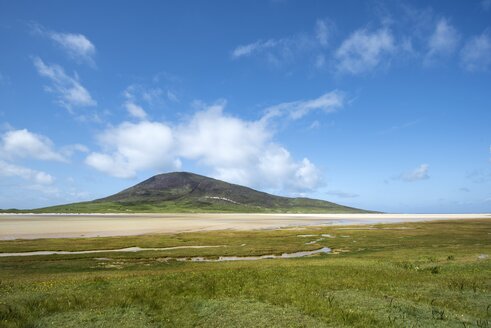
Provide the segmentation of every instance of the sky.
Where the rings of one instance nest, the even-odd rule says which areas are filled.
[[[119,191],[161,172],[190,171],[280,195],[319,198],[351,206],[381,211],[411,213],[491,212],[491,0],[457,1],[299,1],[288,0],[240,1],[0,1],[0,208],[31,208],[96,199]]]

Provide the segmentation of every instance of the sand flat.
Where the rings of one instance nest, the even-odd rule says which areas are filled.
[[[420,221],[466,219],[491,219],[491,214],[208,214],[146,214],[0,214],[0,240],[51,238],[65,238],[123,236],[157,233],[176,233],[190,231],[229,230],[240,230],[271,229],[323,225],[343,225],[389,223],[414,222]]]

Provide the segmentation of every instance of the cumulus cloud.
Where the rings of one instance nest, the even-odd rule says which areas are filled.
[[[373,32],[366,29],[361,29],[354,32],[345,40],[342,43],[335,53],[335,57],[337,61],[337,67],[338,71],[345,73],[357,74],[369,71],[378,66],[387,55],[395,51],[394,38],[391,31],[387,28],[383,28]]]
[[[264,122],[272,118],[283,116],[287,116],[291,119],[296,120],[301,118],[313,111],[317,110],[321,110],[327,113],[334,112],[344,106],[345,98],[344,93],[338,90],[333,90],[335,91],[328,92],[315,99],[287,102],[272,106],[266,109],[266,113],[262,119]]]
[[[429,164],[421,164],[420,166],[409,172],[408,172],[401,174],[400,179],[407,182],[412,182],[416,181],[425,180],[429,178],[428,172],[429,168]]]
[[[39,24],[33,24],[32,27],[33,31],[39,35],[49,38],[53,41],[59,46],[72,58],[77,61],[81,61],[89,64],[94,66],[94,62],[93,58],[96,52],[96,49],[94,45],[85,35],[76,33],[65,33],[52,31],[45,28]]]
[[[125,122],[118,126],[110,128],[103,132],[98,138],[99,142],[103,148],[103,152],[96,152],[90,153],[86,159],[87,164],[103,172],[116,177],[127,178],[134,177],[139,170],[150,169],[158,170],[167,168],[178,169],[180,165],[173,155],[175,141],[170,127],[163,123],[143,121],[138,123],[133,123]]]
[[[62,106],[70,110],[74,107],[78,107],[95,106],[97,103],[91,96],[87,89],[82,86],[77,75],[73,77],[66,74],[62,67],[58,65],[46,65],[40,58],[35,57],[33,61],[35,67],[40,75],[47,78],[51,81],[51,85],[45,88],[48,91],[57,94],[58,96],[57,102]]]
[[[31,181],[37,184],[41,184],[45,185],[53,183],[54,179],[52,176],[45,172],[35,170],[21,166],[16,165],[8,163],[0,159],[0,176],[13,177],[19,177],[23,179]]]
[[[481,70],[484,71],[488,70],[491,66],[491,30],[487,29],[480,35],[474,37],[467,41],[464,47],[461,52],[461,62],[464,68],[469,71],[477,71]]]
[[[54,150],[52,141],[48,138],[44,136],[30,132],[26,129],[19,130],[14,130],[8,131],[1,136],[0,148],[2,153],[1,157],[12,159],[15,158],[30,158],[43,160],[66,161],[66,158],[60,153]]]
[[[460,39],[460,35],[456,28],[451,25],[446,18],[441,18],[436,24],[433,32],[428,41],[428,50],[425,61],[426,64],[431,64],[437,59],[443,56],[447,56],[453,53],[456,49],[458,45]]]
[[[219,179],[254,187],[276,190],[304,191],[316,188],[321,182],[321,174],[314,164],[306,158],[299,161],[294,160],[288,150],[273,141],[273,133],[267,121],[262,120],[252,121],[243,120],[224,113],[226,101],[220,101],[212,105],[204,105],[193,115],[174,127],[162,122],[143,121],[136,123],[123,122],[120,126],[110,128],[101,134],[98,138],[102,148],[102,152],[92,152],[86,159],[87,164],[112,176],[127,178],[135,176],[138,171],[148,169],[160,171],[178,169],[182,159],[195,161],[209,170],[211,175]]]
[[[258,148],[262,145],[270,138],[270,134],[260,122],[250,121],[245,121],[230,116],[224,115],[223,110],[226,104],[223,100],[213,105],[205,107],[203,110],[199,111],[187,122],[177,128],[177,135],[179,143],[180,155],[192,159],[198,159],[210,166],[216,167],[221,166],[232,167],[250,159],[256,154]]]

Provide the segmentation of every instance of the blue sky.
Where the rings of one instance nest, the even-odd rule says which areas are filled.
[[[0,1],[0,208],[30,208],[93,199],[109,195],[160,172],[191,171],[283,195],[315,197],[362,208],[393,212],[491,212],[491,1],[264,1],[103,1]]]

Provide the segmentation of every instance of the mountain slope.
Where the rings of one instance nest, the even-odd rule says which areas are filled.
[[[330,202],[306,198],[295,198],[281,197],[258,191],[243,186],[232,184],[219,180],[187,172],[175,172],[154,176],[136,185],[111,196],[93,201],[49,207],[35,210],[41,212],[178,212],[281,212],[304,213],[359,213],[367,211],[340,205]]]

